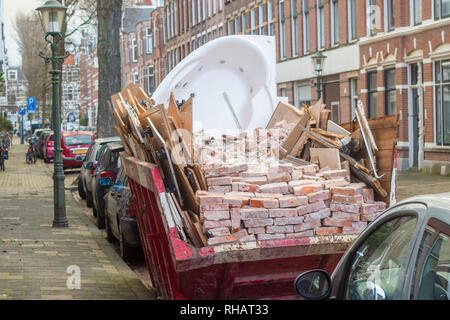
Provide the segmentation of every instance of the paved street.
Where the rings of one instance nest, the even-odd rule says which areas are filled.
[[[423,194],[437,194],[446,192],[450,192],[450,176],[445,176],[425,174],[419,172],[413,171],[406,171],[404,172],[399,172],[398,176],[397,201],[402,200],[412,196]]]
[[[66,204],[69,229],[52,229],[53,214],[52,177],[51,166],[39,161],[34,165],[27,165],[25,161],[26,145],[19,145],[17,138],[10,152],[10,158],[6,163],[6,172],[0,172],[0,299],[155,299],[154,294],[145,287],[136,275],[117,253],[113,246],[108,243],[102,234],[74,200],[70,192],[66,190]],[[81,289],[69,289],[67,283],[68,279],[77,279],[79,274]],[[69,174],[66,183],[67,190],[76,175]]]

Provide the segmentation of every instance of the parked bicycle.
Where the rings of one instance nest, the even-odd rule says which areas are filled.
[[[30,146],[29,144],[28,150],[26,156],[26,160],[27,164],[35,164],[37,161],[37,151],[35,146],[35,142],[33,140],[29,140]]]

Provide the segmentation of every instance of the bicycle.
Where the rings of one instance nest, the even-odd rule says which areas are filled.
[[[29,164],[35,164],[37,161],[37,154],[36,149],[33,142],[30,141],[30,145],[27,152],[26,157],[26,163]]]

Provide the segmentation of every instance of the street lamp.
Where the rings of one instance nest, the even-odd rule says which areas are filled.
[[[313,65],[314,70],[314,74],[315,74],[317,78],[317,82],[315,85],[317,86],[318,96],[318,100],[321,98],[323,89],[322,87],[324,82],[322,80],[323,68],[324,62],[327,57],[324,55],[319,51],[316,54],[311,57]]]
[[[52,105],[53,119],[53,127],[55,139],[55,151],[54,172],[53,176],[54,184],[54,214],[53,227],[59,227],[61,228],[68,227],[68,221],[66,217],[65,197],[64,182],[65,178],[63,168],[61,142],[61,119],[59,101],[59,76],[62,71],[58,69],[58,63],[62,63],[67,56],[57,56],[58,43],[62,40],[62,29],[65,22],[66,10],[68,9],[56,0],[46,1],[44,5],[36,9],[40,13],[40,17],[45,35],[45,39],[50,45],[52,53],[51,57],[45,57],[41,51],[38,55],[44,59],[46,63],[52,63],[52,69],[49,73],[52,75],[53,93]]]

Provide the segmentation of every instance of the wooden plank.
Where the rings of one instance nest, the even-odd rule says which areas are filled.
[[[193,167],[195,173],[197,177],[199,183],[202,190],[207,190],[207,184],[206,179],[204,175],[202,167],[201,168],[200,164],[194,164]]]
[[[333,170],[342,170],[339,151],[338,149],[324,148],[310,148],[310,150],[311,158],[316,157],[317,157],[319,161],[319,165],[321,169],[327,167],[328,167]]]
[[[331,110],[325,109],[320,112],[319,125],[318,127],[321,129],[326,130],[327,124],[327,122],[330,116],[331,112]]]
[[[318,128],[312,128],[311,131],[314,132],[318,133],[323,136],[338,139],[342,139],[346,136],[344,135],[338,134],[331,132]]]
[[[295,107],[290,104],[284,102],[280,102],[272,115],[271,119],[270,119],[266,128],[267,129],[273,128],[275,125],[281,121],[285,120],[289,123],[297,123],[302,117],[305,112]]]
[[[207,242],[207,238],[205,234],[203,232],[200,221],[198,215],[193,212],[190,210],[188,210],[188,213],[190,217],[193,222],[195,229],[197,232],[198,236],[200,239],[202,243],[202,246],[205,247],[208,245]]]
[[[293,149],[297,143],[303,133],[303,132],[299,127],[298,125],[307,126],[310,120],[310,116],[308,113],[304,113],[299,119],[297,124],[294,128],[290,133],[283,143],[280,149],[280,158],[281,160],[287,157],[287,155],[291,155],[291,153]]]
[[[313,106],[308,109],[309,113],[311,116],[315,121],[316,127],[318,127],[320,123],[320,113],[322,109],[323,111],[322,102],[322,98],[316,102]]]
[[[190,174],[193,180],[191,184],[191,187],[193,184],[193,190],[195,194],[198,190],[202,190],[202,189],[195,173],[195,172],[192,168],[186,167],[186,169]]]
[[[168,117],[172,117],[175,124],[177,128],[182,128],[182,125],[178,108],[173,92],[171,92],[170,97],[168,109],[167,113]]]
[[[295,157],[299,157],[301,154],[306,143],[308,139],[307,135],[304,133],[302,133],[296,144],[295,144],[290,153],[291,156]],[[306,127],[309,130],[311,125],[309,121]]]
[[[330,120],[328,120],[327,125],[327,129],[325,129],[329,132],[335,133],[340,135],[347,136],[351,134],[352,133],[337,124]]]

